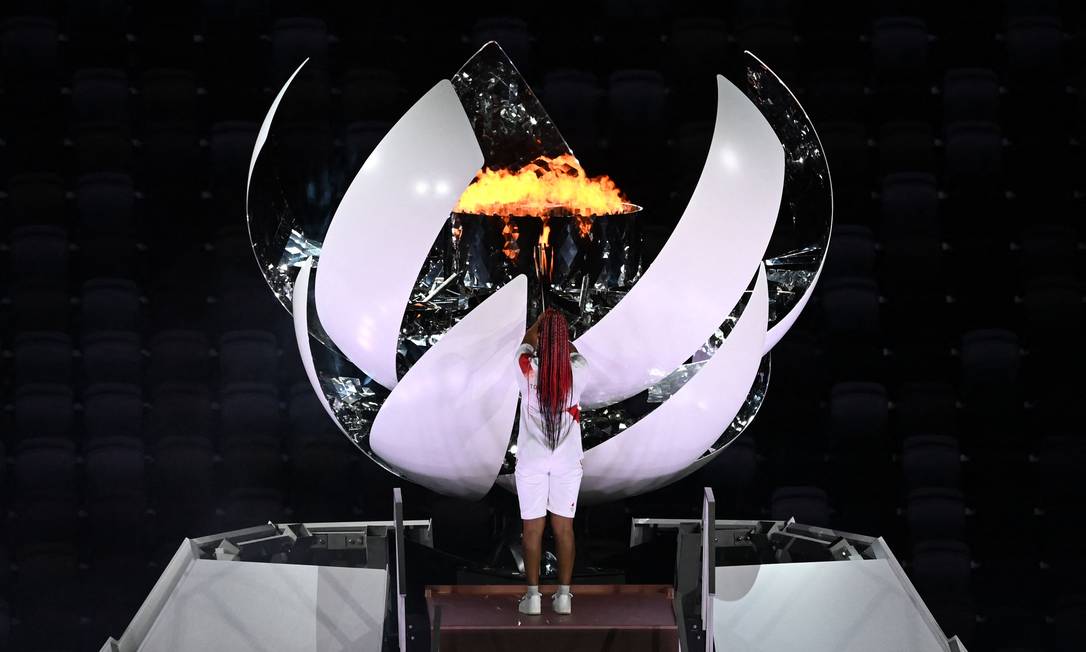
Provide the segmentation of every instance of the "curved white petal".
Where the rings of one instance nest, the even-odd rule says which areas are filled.
[[[320,402],[332,420],[343,434],[350,437],[349,433],[341,424],[335,414],[320,384],[313,360],[310,337],[307,320],[308,309],[306,309],[313,259],[309,258],[299,265],[299,270],[295,283],[292,304],[298,308],[293,311],[293,320],[298,348],[305,373]]]
[[[308,61],[307,57],[296,69],[280,89],[264,119],[259,129],[252,154],[247,177],[246,194],[246,214],[248,214],[248,202],[249,190],[252,178],[253,171],[257,160],[267,139],[273,119],[278,107],[288,88],[294,79]]]
[[[580,497],[582,503],[598,502],[643,493],[665,485],[686,474],[692,462],[705,452],[729,425],[743,404],[757,373],[763,350],[768,316],[768,293],[764,266],[759,266],[758,278],[746,307],[723,344],[701,370],[663,404],[627,429],[603,443],[586,451],[583,461],[583,475]]]
[[[504,458],[516,412],[518,393],[514,355],[525,331],[527,280],[522,274],[501,288],[456,324],[407,372],[376,416],[369,440],[374,453],[407,478],[440,493],[476,499],[485,494],[492,485]]]
[[[483,164],[483,155],[467,117],[450,81],[444,79],[423,96],[393,127],[373,151],[348,188],[331,221],[323,243],[315,289],[316,309],[323,327],[334,343],[357,367],[388,389],[397,385],[396,354],[402,317],[419,269],[460,194]]]
[[[716,121],[707,161],[686,210],[666,244],[639,281],[613,309],[574,343],[594,365],[592,380],[581,399],[586,408],[602,406],[628,397],[659,381],[690,356],[734,308],[763,257],[777,217],[784,181],[784,151],[771,126],[742,91],[718,74],[717,81],[718,96]]]

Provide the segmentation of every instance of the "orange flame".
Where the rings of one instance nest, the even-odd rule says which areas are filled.
[[[583,216],[626,213],[625,197],[608,176],[588,177],[577,159],[570,154],[563,154],[553,158],[543,156],[515,171],[482,169],[461,196],[455,208],[456,212],[493,215],[544,216],[559,214]]]
[[[549,218],[543,217],[543,224],[537,247],[537,276],[542,279],[550,280],[553,267],[553,261],[550,252],[549,239],[550,231]]]

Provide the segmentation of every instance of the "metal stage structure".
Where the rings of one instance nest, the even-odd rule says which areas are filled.
[[[630,559],[652,559],[656,565],[673,569],[670,583],[642,583],[633,567],[623,576],[574,577],[575,613],[526,616],[517,612],[516,601],[523,589],[516,576],[438,567],[467,561],[441,557],[434,547],[430,520],[404,520],[401,493],[395,489],[393,521],[271,524],[184,541],[124,633],[102,645],[102,652],[238,650],[370,650],[378,652],[541,650],[638,650],[694,652],[739,649],[757,652],[800,648],[812,652],[906,649],[918,652],[966,652],[960,640],[944,634],[883,539],[783,521],[717,520],[712,490],[705,489],[701,519],[632,519],[629,544]]]

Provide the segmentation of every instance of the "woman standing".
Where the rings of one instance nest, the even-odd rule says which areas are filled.
[[[518,605],[521,613],[538,614],[542,611],[539,584],[542,536],[548,511],[556,541],[559,566],[559,587],[552,597],[552,607],[557,614],[571,613],[571,582],[574,558],[573,521],[582,474],[582,456],[579,400],[587,373],[587,362],[570,342],[568,324],[561,312],[547,308],[527,331],[516,355],[521,400],[517,441],[515,481],[523,524],[522,544],[528,589]]]

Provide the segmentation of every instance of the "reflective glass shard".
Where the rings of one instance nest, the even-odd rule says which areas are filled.
[[[282,256],[279,262],[279,267],[297,267],[305,260],[319,256],[321,248],[321,243],[317,241],[307,238],[296,229],[291,229],[286,245],[284,246]]]
[[[288,312],[292,312],[291,298],[300,260],[317,255],[332,216],[348,180],[354,173],[342,156],[336,154],[330,124],[312,114],[313,99],[304,90],[323,74],[302,64],[283,86],[264,119],[257,141],[251,166],[246,198],[246,217],[251,245],[262,272],[276,297]]]
[[[492,40],[474,54],[451,79],[453,85],[465,109],[482,149],[486,167],[493,169],[517,169],[541,156],[554,157],[563,154],[573,154],[568,145],[540,102],[501,47]]]
[[[769,284],[770,326],[774,325],[792,310],[813,281],[825,255],[832,226],[833,202],[830,175],[824,151],[810,119],[786,85],[758,58],[748,52],[744,54],[745,80],[740,86],[770,124],[784,147],[785,157],[785,176],[782,200],[777,221],[765,258]]]
[[[305,310],[306,326],[310,340],[310,352],[318,383],[337,421],[348,437],[359,449],[376,463],[392,473],[400,475],[373,453],[369,440],[370,431],[377,414],[390,392],[359,369],[338,349],[328,336],[320,322],[313,299],[315,284],[311,276],[308,288]],[[313,267],[311,274],[319,273],[319,267]]]

